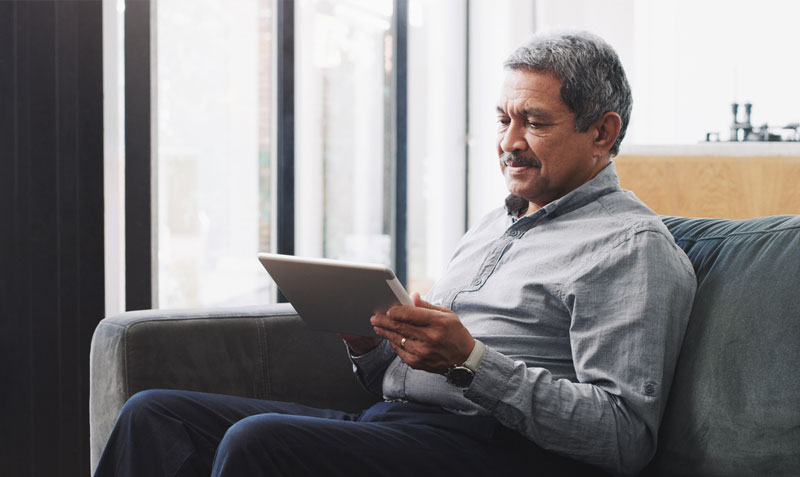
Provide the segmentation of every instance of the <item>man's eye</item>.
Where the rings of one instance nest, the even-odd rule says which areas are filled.
[[[526,120],[526,125],[533,128],[540,128],[546,125],[545,123],[540,122],[532,120]]]

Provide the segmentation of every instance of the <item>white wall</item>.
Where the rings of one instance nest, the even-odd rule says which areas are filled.
[[[606,39],[618,52],[632,86],[634,102],[632,119],[625,145],[692,144],[704,140],[706,132],[720,132],[723,138],[728,138],[728,127],[732,119],[730,103],[753,102],[753,123],[758,126],[765,122],[777,126],[800,121],[800,95],[796,92],[800,79],[800,64],[793,57],[797,42],[797,20],[800,16],[800,3],[793,0],[764,0],[757,2],[749,0],[660,0],[656,1],[614,0],[599,2],[588,0],[537,0],[537,28],[569,27],[589,30]]]

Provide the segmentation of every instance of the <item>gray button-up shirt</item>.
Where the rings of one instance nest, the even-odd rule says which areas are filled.
[[[500,208],[490,213],[463,237],[445,272],[425,298],[454,311],[473,336],[486,344],[487,350],[470,387],[463,392],[448,384],[443,376],[409,368],[385,343],[369,353],[353,359],[357,376],[365,387],[388,398],[436,404],[459,414],[491,414],[502,424],[521,433],[543,448],[622,474],[638,472],[655,453],[658,430],[697,284],[692,266],[658,216],[631,193],[620,188],[613,162],[587,183],[532,214],[516,220]]]

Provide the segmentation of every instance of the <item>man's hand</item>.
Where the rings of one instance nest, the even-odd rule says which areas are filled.
[[[456,315],[451,310],[431,304],[422,300],[417,292],[411,295],[415,306],[394,306],[384,314],[374,315],[371,319],[375,332],[389,341],[391,347],[403,361],[413,368],[441,374],[447,371],[452,365],[464,363],[475,345],[475,341]]]
[[[365,354],[375,348],[383,340],[380,338],[373,338],[349,334],[338,334],[345,341],[352,352],[355,356],[359,356]]]

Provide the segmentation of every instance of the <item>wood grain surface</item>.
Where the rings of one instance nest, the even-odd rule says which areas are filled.
[[[622,187],[632,191],[653,210],[660,214],[679,216],[742,219],[769,215],[790,214],[800,214],[800,157],[732,157],[710,156],[653,156],[623,155],[614,159]]]

